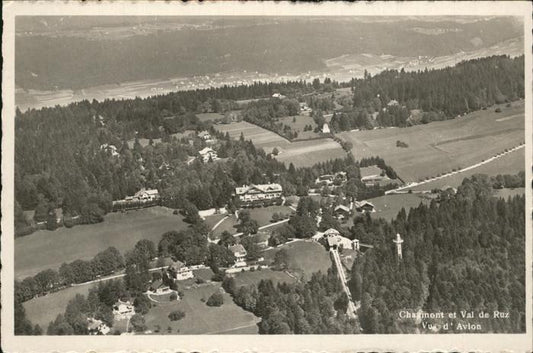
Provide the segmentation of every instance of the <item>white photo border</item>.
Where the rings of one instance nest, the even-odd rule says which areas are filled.
[[[527,1],[467,2],[399,2],[321,3],[257,2],[253,3],[231,2],[186,3],[175,1],[103,1],[99,2],[57,1],[9,1],[3,3],[3,22],[2,49],[3,61],[2,84],[2,183],[1,258],[2,262],[1,285],[1,340],[2,349],[7,352],[83,352],[87,351],[108,352],[186,351],[253,352],[305,352],[420,351],[496,351],[529,352],[533,349],[532,292],[532,197],[531,193],[532,167],[532,57],[531,53],[532,33],[532,5]],[[523,19],[524,27],[525,80],[525,128],[526,156],[525,160],[526,182],[526,334],[461,334],[327,335],[204,335],[175,335],[149,336],[14,336],[14,291],[13,287],[14,279],[14,118],[15,114],[14,49],[15,17],[22,15],[52,16],[56,15],[133,16],[249,16],[253,15],[262,16],[516,16]]]

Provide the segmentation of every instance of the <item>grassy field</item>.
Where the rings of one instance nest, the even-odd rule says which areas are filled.
[[[159,334],[168,334],[167,327],[172,327],[172,334],[205,334],[228,333],[257,333],[257,328],[256,324],[258,320],[252,313],[245,311],[236,305],[229,294],[224,293],[224,304],[220,307],[209,307],[202,300],[208,301],[209,296],[220,289],[220,283],[213,283],[198,287],[184,290],[184,295],[183,300],[166,303],[160,303],[151,309],[145,316],[146,323],[148,330],[155,330],[156,324],[162,328]],[[175,310],[180,310],[185,312],[186,316],[181,320],[172,322],[168,318],[168,314]]]
[[[500,189],[495,191],[494,196],[506,199],[509,197],[513,197],[519,195],[524,195],[525,193],[525,188],[520,188],[510,189],[504,188],[506,189]]]
[[[196,114],[196,115],[201,122],[212,121],[214,121],[219,120],[224,118],[224,115],[219,113],[198,113],[200,114]]]
[[[525,151],[523,148],[503,156],[502,157],[473,169],[430,182],[410,188],[408,189],[417,190],[430,190],[436,188],[440,188],[448,186],[455,187],[461,185],[464,179],[476,174],[498,175],[499,174],[516,174],[520,171],[525,171]]]
[[[374,218],[383,218],[387,220],[391,220],[396,217],[401,208],[404,207],[408,214],[409,209],[417,207],[420,203],[429,204],[430,200],[418,194],[391,194],[367,200],[375,205],[376,212],[370,214]]]
[[[282,152],[275,158],[278,160],[286,164],[293,163],[295,167],[308,167],[320,162],[324,162],[331,159],[344,158],[346,155],[345,151],[341,148],[339,144],[330,138],[326,138],[324,139],[292,142],[290,145],[286,146],[281,150]]]
[[[278,160],[287,164],[292,163],[297,167],[305,167],[332,159],[345,157],[345,153],[338,143],[329,138],[316,140],[291,142],[272,132],[250,123],[242,121],[225,125],[216,125],[216,129],[224,133],[228,132],[232,138],[238,139],[242,132],[247,140],[251,140],[257,148],[262,148],[269,154],[275,146],[281,153],[276,157]],[[290,118],[289,122],[292,122],[292,118]]]
[[[15,239],[15,277],[20,279],[37,273],[42,270],[50,268],[57,268],[64,262],[69,262],[79,259],[88,260],[98,253],[111,246],[115,247],[123,254],[127,251],[131,250],[136,242],[142,239],[148,239],[158,243],[163,233],[170,230],[184,229],[188,225],[182,221],[182,216],[172,215],[172,210],[162,207],[153,207],[139,210],[133,210],[126,213],[111,213],[106,216],[104,222],[97,224],[76,226],[72,228],[61,228],[54,231],[41,230],[30,235]]]
[[[512,102],[512,107],[499,106],[502,112],[498,114],[494,111],[496,107],[491,107],[487,110],[474,112],[463,117],[445,121],[437,122],[405,128],[391,128],[363,131],[344,132],[338,135],[353,144],[352,152],[356,159],[372,156],[379,156],[392,166],[405,182],[416,181],[480,162],[508,148],[516,146],[525,140],[524,135],[524,102]],[[400,140],[408,144],[408,148],[396,148],[396,140]]]
[[[27,318],[34,324],[39,324],[45,333],[49,323],[54,320],[58,314],[64,314],[68,302],[76,296],[76,294],[81,294],[87,297],[89,290],[98,285],[97,283],[88,285],[72,287],[63,290],[41,297],[35,298],[23,303],[26,313]]]
[[[239,139],[242,132],[246,140],[251,140],[257,148],[262,148],[269,153],[274,147],[283,148],[286,146],[292,144],[288,140],[270,131],[245,121],[235,122],[229,124],[222,124],[214,126],[216,129],[224,133],[228,132],[231,138]]]
[[[279,247],[274,249],[270,249],[264,252],[263,255],[266,260],[273,260],[276,252],[283,248],[288,252],[289,258],[289,267],[290,271],[304,277],[305,279],[309,279],[314,272],[322,271],[325,274],[332,264],[329,254],[323,246],[315,242],[309,241],[296,241]]]
[[[291,117],[283,117],[278,119],[278,122],[282,123],[291,127],[291,130],[298,133],[298,139],[307,138],[313,138],[319,135],[313,131],[317,125],[312,117],[304,115],[300,115],[295,117],[289,116]],[[304,131],[304,127],[307,125],[312,125],[313,130],[309,131]],[[293,119],[295,120],[293,123]]]
[[[262,280],[272,280],[275,284],[283,282],[292,283],[296,281],[296,279],[288,275],[284,272],[280,271],[275,271],[268,269],[261,269],[263,270],[253,272],[249,271],[238,273],[235,274],[235,281],[237,286],[242,286],[254,284],[258,284]]]
[[[270,206],[263,208],[258,208],[250,209],[250,214],[252,218],[258,222],[259,226],[262,226],[270,224],[272,219],[272,215],[275,213],[291,214],[293,210],[286,206]],[[213,232],[213,234],[218,235],[226,231],[232,233],[238,233],[236,228],[238,221],[235,215],[231,215],[223,221]],[[210,229],[220,220],[224,217],[220,215],[214,215],[206,217],[206,221]]]

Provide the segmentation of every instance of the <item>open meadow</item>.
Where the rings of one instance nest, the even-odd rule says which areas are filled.
[[[34,298],[23,303],[27,317],[34,325],[37,324],[46,332],[49,323],[54,320],[58,314],[64,314],[68,302],[78,294],[84,295],[86,298],[90,289],[98,285],[98,283],[71,287],[40,297]]]
[[[260,269],[262,270],[240,272],[234,274],[235,283],[237,287],[244,286],[253,284],[257,285],[261,280],[272,280],[275,285],[278,283],[292,283],[297,280],[286,273],[282,271],[275,271],[268,269]]]
[[[430,199],[424,196],[424,194],[390,194],[367,200],[375,205],[376,212],[370,214],[372,218],[383,218],[389,221],[395,218],[403,207],[408,214],[410,209],[418,207],[421,203],[426,204],[430,204]]]
[[[105,216],[104,222],[90,225],[79,225],[69,229],[64,227],[58,229],[54,231],[41,230],[29,235],[15,239],[15,278],[20,279],[33,275],[44,269],[57,268],[64,262],[71,262],[78,259],[87,260],[92,259],[97,253],[106,249],[111,246],[115,247],[123,254],[133,248],[136,242],[142,239],[150,239],[157,245],[163,233],[172,230],[185,229],[188,225],[182,221],[182,216],[172,214],[172,210],[164,207],[152,207],[143,209],[129,211],[125,213],[111,213]]]
[[[264,251],[262,254],[266,260],[273,261],[276,252],[284,248],[287,251],[289,260],[288,267],[290,272],[293,273],[298,274],[298,277],[303,277],[308,280],[310,279],[312,274],[319,271],[326,273],[328,269],[332,266],[332,262],[330,258],[329,253],[323,246],[316,242],[312,241],[308,241],[298,240],[275,248]]]
[[[362,131],[343,132],[337,135],[353,144],[352,153],[356,159],[373,156],[379,156],[384,159],[386,163],[392,167],[405,182],[413,182],[478,163],[505,150],[520,145],[524,140],[524,101],[512,102],[511,108],[504,105],[491,107],[486,110],[477,111],[459,118],[404,128],[390,128]],[[398,140],[406,143],[409,147],[403,148],[395,146]],[[497,107],[501,109],[500,113],[494,112]],[[502,168],[501,173],[506,171]]]
[[[251,313],[244,310],[236,305],[229,294],[225,292],[223,293],[224,303],[221,307],[211,307],[206,305],[205,301],[214,293],[221,289],[220,283],[214,282],[183,290],[184,296],[181,300],[155,304],[158,306],[153,306],[145,316],[147,329],[155,333],[156,325],[159,325],[161,331],[157,334],[165,334],[169,333],[167,329],[169,327],[173,328],[171,334],[211,334],[234,333],[257,333],[258,329],[256,323],[260,320]],[[170,321],[168,317],[169,313],[176,310],[180,310],[185,313],[185,317],[178,321]]]
[[[503,156],[495,160],[479,166],[475,168],[439,179],[435,180],[413,187],[407,188],[407,190],[431,190],[436,188],[453,187],[457,187],[462,184],[463,180],[470,177],[475,174],[485,174],[490,176],[494,176],[500,174],[516,174],[521,171],[525,171],[525,149],[521,148]]]
[[[232,138],[238,139],[242,133],[247,140],[251,140],[257,148],[263,148],[268,154],[276,147],[280,152],[276,159],[286,164],[293,163],[295,167],[306,167],[332,159],[345,157],[345,153],[339,144],[330,138],[302,141],[290,141],[272,132],[250,123],[242,121],[229,124],[216,125],[215,128],[224,133],[228,132]]]
[[[315,138],[319,135],[313,131],[317,126],[313,118],[307,115],[299,115],[297,116],[292,116],[282,117],[277,119],[278,123],[282,123],[282,124],[290,126],[291,130],[298,133],[296,140],[300,139]],[[304,131],[304,128],[309,125],[313,128],[309,131]]]

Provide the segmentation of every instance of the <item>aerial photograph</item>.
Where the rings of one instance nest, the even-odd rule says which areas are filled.
[[[523,17],[493,16],[16,16],[15,26],[14,202],[14,299],[14,335],[95,335],[432,334],[526,334],[526,227],[525,42]]]

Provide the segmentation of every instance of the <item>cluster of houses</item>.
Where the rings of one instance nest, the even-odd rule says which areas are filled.
[[[281,185],[277,183],[272,183],[268,184],[260,184],[244,185],[235,189],[235,194],[243,204],[252,204],[256,202],[275,201],[282,201],[282,194],[283,190]]]
[[[342,220],[349,218],[353,211],[360,213],[372,213],[376,211],[375,206],[371,202],[364,200],[360,201],[355,201],[350,203],[349,206],[343,205],[337,205],[334,209],[334,214],[337,219]]]
[[[110,327],[101,320],[100,320],[90,317],[87,318],[88,326],[88,330],[90,335],[106,335],[111,331]]]

